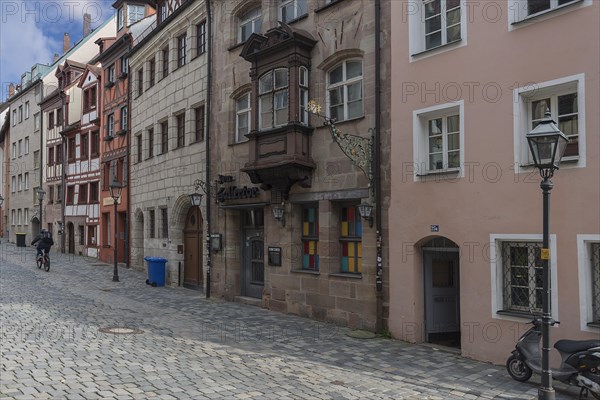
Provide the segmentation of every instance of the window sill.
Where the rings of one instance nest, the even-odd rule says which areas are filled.
[[[422,177],[440,175],[456,175],[460,173],[460,167],[456,169],[439,170],[435,171],[429,171],[423,174],[417,174],[417,177]]]
[[[128,73],[125,72],[125,73],[120,74],[118,78],[121,80],[123,80],[127,78],[128,77]]]
[[[332,0],[330,3],[323,6],[314,10],[314,13],[318,13],[323,11],[336,5],[340,3],[342,3],[343,0]]]
[[[531,15],[529,15],[518,21],[512,22],[510,26],[515,26],[526,23],[530,22],[534,22],[537,18],[555,13],[565,9],[571,6],[582,3],[584,0],[575,0],[575,1],[562,5],[556,7],[551,9],[542,11]]]
[[[232,51],[239,48],[243,47],[247,40],[245,41],[239,42],[227,48],[228,51]]]
[[[411,57],[419,57],[425,54],[434,52],[437,50],[454,46],[462,42],[462,38],[457,40],[440,45],[435,47],[418,52],[411,55]]]
[[[113,140],[114,138],[114,136],[112,136],[108,135],[110,136],[105,136],[104,139],[105,142],[108,142]]]
[[[530,320],[534,318],[534,315],[530,313],[526,312],[522,312],[511,310],[499,310],[496,312],[498,315],[514,317],[519,318],[526,319]]]
[[[248,143],[250,141],[248,138],[247,140],[235,142],[232,142],[228,145],[230,146],[234,146]]]
[[[308,18],[308,13],[307,13],[303,15],[288,21],[279,21],[289,25],[293,24],[297,22],[305,19]]]
[[[295,269],[293,269],[289,272],[295,273],[312,275],[316,275],[316,276],[320,275],[320,272],[316,270]]]
[[[332,277],[338,277],[356,279],[362,279],[362,273],[349,273],[339,272],[337,273],[330,273],[329,276]]]
[[[127,130],[125,129],[123,129],[119,131],[115,134],[118,136],[125,136],[127,132]]]
[[[586,324],[588,325],[586,326],[593,328],[600,329],[600,322],[591,322]]]

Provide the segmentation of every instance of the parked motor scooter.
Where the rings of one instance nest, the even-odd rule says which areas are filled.
[[[562,382],[580,387],[581,389],[579,399],[586,397],[590,392],[596,399],[600,399],[600,340],[559,340],[553,345],[561,355],[561,363],[559,369],[552,369],[552,378]],[[533,372],[541,374],[542,370],[540,346],[542,335],[541,331],[542,319],[536,316],[531,322],[533,326],[521,336],[506,363],[507,370],[513,379],[522,382],[529,380]],[[551,325],[558,324],[558,321],[552,321]]]

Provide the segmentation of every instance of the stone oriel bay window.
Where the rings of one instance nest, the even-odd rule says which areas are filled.
[[[250,177],[251,181],[267,190],[274,189],[280,191],[286,199],[292,186],[297,183],[304,187],[311,187],[312,171],[316,167],[310,155],[310,138],[313,128],[308,125],[308,116],[301,107],[302,102],[306,103],[309,95],[308,74],[310,70],[311,52],[316,42],[307,32],[291,28],[282,22],[280,27],[271,29],[263,35],[254,33],[249,37],[244,46],[240,56],[253,64],[250,75],[252,82],[252,91],[249,96],[250,105],[246,108],[241,107],[238,96],[236,114],[238,118],[236,137],[240,138],[240,130],[244,127],[239,123],[246,110],[250,111],[250,132],[244,136],[249,137],[250,151],[250,159],[243,169]]]

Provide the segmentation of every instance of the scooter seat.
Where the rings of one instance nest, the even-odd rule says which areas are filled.
[[[569,353],[574,353],[579,351],[583,351],[595,347],[600,347],[600,340],[563,340],[565,339],[557,341],[553,346],[558,350],[562,352]]]

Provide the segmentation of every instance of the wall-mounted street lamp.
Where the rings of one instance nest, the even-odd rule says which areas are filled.
[[[541,386],[538,391],[538,398],[544,400],[555,399],[555,392],[552,386],[552,374],[549,363],[550,340],[549,335],[549,328],[552,323],[551,312],[551,298],[549,262],[549,202],[550,192],[553,187],[551,180],[555,170],[559,169],[559,165],[569,140],[558,128],[552,118],[549,110],[547,110],[544,119],[526,136],[535,165],[539,170],[542,180],[540,186],[543,193],[543,242],[541,252],[541,258],[543,270],[543,295],[542,306],[543,310],[542,323],[542,367]]]
[[[282,206],[276,206],[272,208],[273,217],[278,221],[281,222],[282,226],[285,227],[285,209],[282,203]]]
[[[192,206],[199,207],[201,204],[203,195],[202,194],[198,192],[199,186],[200,185],[196,185],[194,193],[190,194],[190,198]]]
[[[367,203],[361,203],[358,207],[361,217],[369,222],[369,226],[373,228],[373,220],[372,211],[373,207],[371,204]]]
[[[119,199],[123,188],[122,184],[115,180],[113,180],[109,186],[110,195],[113,199],[114,209],[114,244],[113,242],[114,249],[114,261],[113,282],[119,282],[118,272],[117,257],[117,239],[118,235],[117,222],[117,208]]]
[[[40,231],[43,227],[43,219],[42,204],[45,197],[46,192],[43,189],[41,185],[37,190],[37,196],[39,204],[39,211],[40,219],[39,217],[40,223]]]

